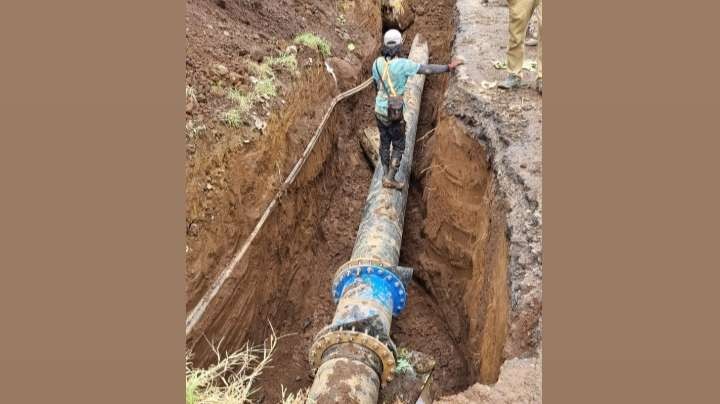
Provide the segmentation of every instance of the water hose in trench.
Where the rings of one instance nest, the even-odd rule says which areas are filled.
[[[383,168],[377,165],[372,179],[356,241],[350,260],[341,266],[335,274],[331,292],[337,307],[332,323],[321,330],[314,339],[309,355],[311,365],[316,371],[314,382],[308,393],[308,404],[345,403],[374,404],[378,402],[381,386],[395,379],[398,352],[390,336],[392,317],[400,314],[407,304],[407,286],[412,276],[412,269],[398,266],[399,262],[405,212],[421,98],[425,79],[425,75],[416,75],[408,80],[404,97],[405,103],[404,116],[406,123],[406,146],[396,179],[406,184],[401,191],[382,187]],[[428,60],[428,44],[417,35],[413,42],[409,58],[424,65]]]

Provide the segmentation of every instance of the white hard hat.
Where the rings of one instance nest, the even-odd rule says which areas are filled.
[[[384,45],[391,47],[399,45],[403,43],[402,35],[397,29],[392,29],[387,31],[384,35]]]

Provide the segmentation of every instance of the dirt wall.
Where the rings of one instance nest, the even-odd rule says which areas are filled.
[[[424,147],[423,166],[423,198],[425,210],[422,226],[426,247],[419,258],[423,270],[417,273],[446,310],[445,317],[456,338],[466,341],[464,349],[470,365],[470,380],[494,383],[503,360],[502,349],[505,340],[509,299],[507,285],[507,244],[505,206],[494,197],[497,184],[489,167],[485,148],[469,135],[463,124],[451,116],[442,115],[433,135]]]
[[[364,66],[376,55],[381,28],[380,15],[374,2],[369,0],[321,0],[306,4],[282,2],[192,0],[187,3],[187,25],[186,88],[196,93],[188,100],[186,136],[187,145],[186,164],[186,309],[190,311],[237,248],[247,236],[307,143],[332,97],[343,89],[360,83],[359,68],[353,74],[337,75],[338,82],[326,71],[325,60],[316,52],[299,46],[297,57],[299,66],[297,74],[277,70],[278,96],[255,105],[241,127],[230,127],[222,123],[220,117],[231,102],[226,98],[226,90],[232,87],[246,89],[253,79],[253,64],[280,53],[293,44],[293,37],[302,32],[314,32],[326,38],[332,46],[332,60],[351,66]],[[224,66],[229,72],[219,76],[216,71],[217,64]],[[356,47],[352,52],[346,47],[350,42]]]
[[[495,185],[493,193],[497,204],[504,207],[504,214],[507,260],[505,272],[509,303],[506,311],[497,306],[499,295],[489,294],[485,322],[492,325],[494,316],[507,315],[505,330],[492,326],[483,332],[479,342],[481,347],[480,380],[488,384],[484,375],[493,373],[483,366],[482,358],[487,358],[485,364],[493,363],[500,353],[498,363],[505,363],[498,374],[499,381],[495,388],[478,383],[472,386],[463,394],[449,398],[446,402],[516,402],[512,397],[528,402],[539,402],[541,398],[542,331],[542,97],[533,89],[534,71],[525,71],[523,85],[515,91],[503,91],[495,87],[495,83],[505,78],[507,72],[493,66],[492,60],[504,60],[508,37],[507,30],[508,10],[503,1],[492,1],[482,5],[473,0],[457,0],[456,5],[458,27],[453,52],[466,60],[466,65],[460,67],[457,74],[449,84],[442,109],[444,114],[454,120],[466,135],[482,146]],[[537,50],[527,47],[526,58],[537,59]],[[471,316],[471,321],[481,322],[482,316]],[[488,337],[492,335],[499,337],[505,334],[505,339]],[[510,390],[518,394],[507,395]]]

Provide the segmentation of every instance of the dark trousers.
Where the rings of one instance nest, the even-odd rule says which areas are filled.
[[[396,160],[398,167],[402,157],[405,147],[405,124],[404,120],[396,122],[389,122],[387,123],[376,117],[378,127],[380,135],[380,142],[379,153],[381,162],[384,167],[389,167],[391,160]],[[391,144],[392,146],[392,157],[391,154]]]

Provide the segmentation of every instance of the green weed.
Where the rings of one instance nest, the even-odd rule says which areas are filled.
[[[282,53],[278,56],[274,57],[267,57],[264,62],[271,67],[279,66],[293,72],[297,69],[298,65],[296,55],[291,53]]]
[[[221,118],[224,123],[229,126],[236,128],[241,126],[243,119],[244,114],[237,108],[233,108],[223,113]]]
[[[244,114],[250,111],[251,108],[254,101],[253,94],[245,94],[241,91],[233,88],[227,91],[227,98],[231,100],[237,107],[238,111]]]
[[[274,76],[269,78],[261,79],[256,83],[254,91],[257,97],[261,98],[266,100],[271,98],[277,96],[277,89],[275,83]]]
[[[210,93],[217,96],[221,96],[225,95],[226,91],[225,90],[222,86],[221,83],[215,83],[211,86]]]
[[[309,47],[315,49],[321,53],[325,57],[329,57],[331,54],[331,46],[327,40],[315,34],[306,32],[298,35],[294,40],[295,43]]]
[[[414,369],[412,365],[408,359],[408,353],[405,348],[401,348],[398,352],[396,363],[396,367],[395,372],[399,374],[403,374],[408,373],[414,371]]]
[[[250,62],[249,65],[250,70],[256,77],[252,90],[248,93],[244,93],[238,89],[230,88],[225,94],[227,98],[233,102],[234,107],[222,114],[221,119],[227,125],[233,127],[239,127],[246,116],[250,111],[255,103],[262,100],[269,100],[278,95],[277,82],[273,67],[277,67],[289,70],[295,72],[298,66],[296,56],[290,53],[282,53],[277,56],[264,58],[263,63]]]

